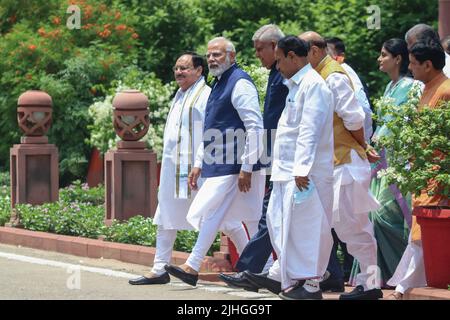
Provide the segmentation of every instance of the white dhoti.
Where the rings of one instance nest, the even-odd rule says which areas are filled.
[[[270,237],[273,247],[277,254],[279,262],[274,264],[268,274],[272,279],[281,280],[282,289],[285,289],[295,284],[297,280],[312,279],[319,278],[325,273],[333,243],[330,224],[331,223],[333,178],[318,178],[311,174],[310,178],[316,186],[312,193],[305,201],[298,204],[294,203],[293,197],[296,186],[294,180],[283,182],[273,181],[273,188],[267,212],[267,221]]]
[[[396,269],[394,274],[387,284],[391,286],[396,286],[395,290],[403,294],[408,290],[414,288],[425,287],[427,286],[423,254],[422,241],[411,241],[411,236],[410,234],[409,242]]]
[[[199,270],[203,259],[214,240],[218,231],[221,230],[230,237],[236,246],[238,251],[242,252],[248,240],[248,237],[244,243],[238,239],[232,234],[227,234],[227,231],[235,229],[237,223],[242,226],[241,222],[247,223],[250,235],[257,230],[257,224],[262,213],[262,207],[264,194],[265,176],[257,172],[253,172],[251,180],[251,187],[249,192],[243,193],[238,190],[238,174],[207,178],[198,192],[188,212],[187,219],[195,229],[200,231],[197,241],[186,263],[188,265],[195,270]]]
[[[356,278],[356,285],[362,285],[365,290],[379,287],[380,276],[380,272],[377,265],[377,244],[374,235],[373,225],[368,217],[368,213],[375,210],[379,207],[379,203],[371,194],[369,190],[370,178],[371,175],[369,162],[360,158],[356,152],[352,149],[351,154],[351,163],[338,166],[334,171],[334,195],[335,197],[333,207],[333,221],[332,225],[336,232],[340,240],[346,243],[348,252],[356,258],[360,264],[361,271]]]

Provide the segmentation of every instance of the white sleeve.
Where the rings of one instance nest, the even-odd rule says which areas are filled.
[[[329,112],[332,107],[331,102],[332,101],[331,92],[323,85],[317,83],[312,85],[311,85],[305,93],[304,102],[301,120],[299,126],[299,134],[297,138],[296,145],[295,158],[293,172],[293,176],[300,176],[304,177],[308,175],[314,163],[318,144],[320,140]]]
[[[328,86],[332,92],[334,100],[335,106],[334,110],[341,119],[342,117],[344,125],[348,130],[353,131],[357,130],[363,127],[365,118],[365,114],[355,95],[349,79],[345,74],[335,72],[328,76],[326,80]]]
[[[236,83],[231,96],[231,101],[234,107],[237,111],[244,124],[246,131],[246,139],[244,152],[241,158],[242,164],[241,171],[252,172],[253,166],[257,161],[261,155],[262,151],[263,127],[263,121],[260,109],[259,102],[258,93],[255,86],[248,80],[244,79],[240,79]]]
[[[203,141],[200,143],[196,152],[195,162],[194,163],[194,167],[200,168],[201,170],[203,161],[204,153],[204,145]]]

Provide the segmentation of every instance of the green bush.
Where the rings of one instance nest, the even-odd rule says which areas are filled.
[[[369,29],[366,24],[370,14],[366,9],[372,4],[365,0],[336,1],[332,0],[168,0],[164,1],[114,0],[75,0],[70,2],[79,5],[82,13],[81,30],[69,30],[65,26],[68,2],[58,0],[46,0],[26,1],[0,0],[0,112],[2,116],[0,120],[0,167],[8,167],[10,145],[18,142],[21,134],[18,129],[16,116],[17,98],[27,89],[41,89],[49,92],[54,102],[54,122],[49,134],[50,141],[59,147],[61,176],[60,181],[63,186],[76,179],[84,179],[91,146],[100,146],[103,152],[116,141],[112,130],[106,130],[109,120],[100,120],[88,113],[88,107],[96,102],[108,106],[120,79],[125,86],[144,85],[150,98],[152,126],[147,137],[148,143],[160,156],[163,130],[170,98],[175,88],[172,84],[164,85],[173,80],[172,67],[176,58],[185,50],[195,50],[204,55],[208,39],[220,35],[228,36],[235,44],[238,52],[237,61],[242,65],[260,65],[254,54],[251,38],[256,29],[267,23],[277,23],[286,34],[298,34],[303,31],[314,30],[325,36],[339,36],[345,41],[347,50],[346,60],[368,84],[372,99],[381,96],[389,77],[379,71],[376,59],[383,41],[395,37],[403,38],[406,31],[415,24],[421,22],[437,27],[438,6],[435,0],[424,5],[423,0],[387,0],[378,4],[381,10],[381,24],[379,29]]]
[[[416,88],[410,91],[409,101],[399,108],[384,99],[378,100],[376,104],[381,110],[381,120],[386,118],[385,123],[391,133],[380,138],[380,146],[387,149],[389,168],[380,171],[379,176],[386,176],[389,183],[396,183],[400,190],[405,194],[409,193],[419,195],[426,187],[430,179],[438,182],[441,188],[440,194],[448,197],[450,193],[450,160],[448,156],[450,145],[450,102],[445,102],[438,108],[425,107],[418,111],[420,89]]]
[[[113,221],[112,225],[108,227],[104,225],[105,212],[104,207],[104,187],[87,189],[87,185],[75,180],[70,186],[60,190],[60,201],[53,203],[48,203],[38,206],[34,206],[27,204],[19,204],[15,207],[25,229],[74,236],[86,237],[95,239],[103,235],[106,241],[151,246],[156,246],[156,233],[157,227],[151,218],[145,218],[139,215],[131,218],[127,221]],[[173,250],[191,252],[199,232],[191,231],[179,231]],[[10,220],[10,189],[6,186],[0,186],[0,227]],[[220,238],[218,235],[208,254],[220,249]]]
[[[11,212],[10,190],[9,186],[5,186],[0,184],[0,226],[2,226],[10,220]]]
[[[71,203],[75,202],[88,204],[93,205],[103,205],[105,200],[105,188],[102,186],[91,188],[89,188],[87,184],[80,181],[76,180],[69,186],[65,188],[60,189],[59,196],[60,201],[67,203]]]
[[[96,102],[89,107],[89,116],[93,124],[88,126],[90,133],[90,137],[88,143],[98,149],[103,153],[114,147],[116,142],[120,140],[116,135],[113,126],[113,117],[112,102],[113,98],[116,93],[126,89],[135,89],[139,90],[149,98],[150,104],[150,125],[148,133],[141,139],[147,143],[147,147],[156,152],[159,160],[161,160],[163,144],[163,135],[166,119],[170,108],[171,98],[176,89],[174,82],[163,84],[154,74],[143,71],[135,67],[125,68],[119,80],[114,82],[115,86],[105,98]]]

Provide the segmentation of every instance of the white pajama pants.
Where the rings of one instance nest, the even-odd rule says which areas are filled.
[[[187,219],[195,228],[199,230],[199,236],[186,264],[195,270],[199,271],[204,257],[216,237],[217,231],[222,230],[229,236],[236,246],[238,253],[242,252],[248,241],[247,236],[243,237],[241,221],[247,225],[250,238],[257,232],[258,224],[262,211],[262,207],[264,194],[265,176],[259,172],[253,172],[251,182],[251,188],[249,192],[243,193],[238,190],[238,175],[232,175],[207,178],[204,182],[197,195],[190,207]],[[236,228],[239,228],[239,234],[236,232]],[[239,227],[235,226],[238,222]]]
[[[166,272],[164,268],[165,265],[170,264],[172,253],[178,230],[174,229],[165,229],[161,226],[158,226],[156,244],[156,251],[152,269],[153,274],[160,275]],[[239,254],[240,254],[245,247],[249,239],[242,223],[238,222],[234,223],[227,223],[225,227],[222,231],[233,241]],[[258,225],[258,221],[245,223],[250,237],[257,232]]]
[[[386,283],[391,286],[396,286],[395,290],[403,294],[410,289],[427,286],[423,254],[422,241],[411,241],[411,234],[410,236],[408,245],[405,250],[392,278]]]

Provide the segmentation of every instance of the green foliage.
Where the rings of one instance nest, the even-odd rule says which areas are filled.
[[[15,17],[0,25],[0,30],[6,33],[1,35],[0,48],[0,111],[3,115],[0,120],[0,133],[2,140],[0,147],[0,163],[7,165],[9,149],[13,143],[17,143],[21,134],[18,129],[16,117],[17,101],[20,94],[29,89],[40,89],[48,92],[53,97],[53,124],[49,133],[50,142],[59,146],[61,181],[62,186],[75,178],[84,177],[87,167],[87,159],[90,149],[84,142],[88,136],[87,128],[89,119],[87,109],[95,97],[103,96],[110,86],[112,80],[117,78],[122,68],[137,61],[139,40],[134,29],[126,24],[133,23],[134,17],[119,4],[110,6],[94,1],[76,1],[82,12],[81,30],[69,30],[65,25],[68,3],[63,1],[36,1],[31,4],[23,2],[2,1],[0,17]],[[34,8],[35,12],[28,10]],[[21,5],[26,7],[25,11]]]
[[[1,172],[0,170],[0,186],[10,186],[10,173],[8,171],[4,172]]]
[[[126,221],[113,221],[112,225],[108,227],[104,225],[105,212],[103,203],[105,191],[104,186],[90,189],[79,181],[75,181],[70,186],[60,190],[60,201],[53,203],[48,203],[38,206],[34,206],[26,204],[20,204],[15,207],[25,229],[66,235],[86,237],[95,239],[103,235],[106,241],[134,244],[154,247],[156,243],[156,233],[157,227],[151,218],[145,218],[139,215],[133,217]],[[173,250],[191,252],[199,232],[191,231],[179,231]],[[0,227],[10,220],[10,187],[0,185]],[[207,254],[211,255],[221,247],[219,234]]]
[[[0,226],[4,226],[4,224],[10,220],[11,212],[10,187],[0,184]]]
[[[259,96],[259,100],[261,112],[263,112],[264,102],[268,80],[269,73],[270,71],[260,65],[252,64],[248,66],[243,66],[243,68],[250,76],[252,78],[255,85],[257,89]]]
[[[378,173],[388,178],[389,183],[396,183],[404,194],[409,193],[418,195],[422,190],[426,189],[427,184],[430,179],[437,181],[442,189],[439,193],[448,196],[450,192],[450,160],[448,156],[450,145],[450,102],[443,103],[439,108],[422,107],[418,112],[419,90],[416,86],[410,93],[409,101],[399,108],[390,105],[388,101],[381,100],[377,101],[377,105],[381,110],[381,120],[385,119],[385,124],[390,131],[389,135],[383,136],[380,140],[380,145],[387,149],[389,168]]]
[[[64,186],[76,179],[84,180],[91,146],[97,146],[104,152],[115,143],[116,137],[111,129],[111,117],[95,115],[94,107],[88,112],[89,106],[99,102],[98,108],[109,106],[115,91],[122,87],[142,87],[150,99],[152,126],[147,137],[148,145],[161,156],[162,136],[170,98],[174,91],[172,67],[177,57],[186,50],[193,50],[205,54],[207,41],[215,36],[225,35],[235,43],[238,63],[244,66],[260,65],[253,51],[252,35],[263,24],[276,22],[286,34],[297,34],[309,30],[316,30],[324,36],[338,36],[346,42],[346,60],[368,84],[372,98],[381,96],[388,78],[378,70],[376,60],[383,42],[394,37],[403,38],[406,31],[415,24],[421,22],[437,26],[437,1],[425,3],[421,0],[388,0],[377,4],[381,10],[381,29],[369,29],[366,22],[370,15],[366,8],[372,4],[366,0],[337,1],[333,0],[158,0],[75,0],[69,2],[81,6],[81,30],[69,30],[66,26],[68,1],[44,0],[27,1],[0,0],[0,114],[0,137],[0,167],[8,167],[9,149],[20,137],[16,116],[17,100],[20,94],[29,89],[45,89],[54,99],[54,120],[49,134],[50,142],[59,146],[61,182]],[[256,82],[262,98],[266,88]]]
[[[145,218],[141,216],[136,216],[131,218],[126,222],[114,221],[112,225],[104,230],[105,240],[115,242],[153,246],[153,248],[156,244],[156,231],[157,227],[153,224],[151,218]]]
[[[60,201],[67,203],[73,203],[78,202],[96,206],[104,204],[105,194],[105,190],[103,186],[89,188],[86,183],[82,184],[80,180],[75,180],[72,184],[65,188],[60,189],[59,196]]]
[[[147,147],[154,150],[157,154],[159,159],[161,159],[162,153],[164,128],[166,120],[170,107],[171,98],[175,90],[175,82],[164,84],[154,74],[143,71],[135,67],[130,67],[125,69],[119,80],[114,82],[115,88],[102,100],[97,101],[89,107],[89,115],[93,124],[88,126],[90,133],[89,144],[95,147],[104,153],[109,149],[115,147],[115,143],[119,140],[114,131],[112,119],[113,115],[112,101],[115,93],[127,89],[135,89],[139,90],[149,98],[150,104],[150,115],[151,123],[148,132],[142,140],[147,142]]]

